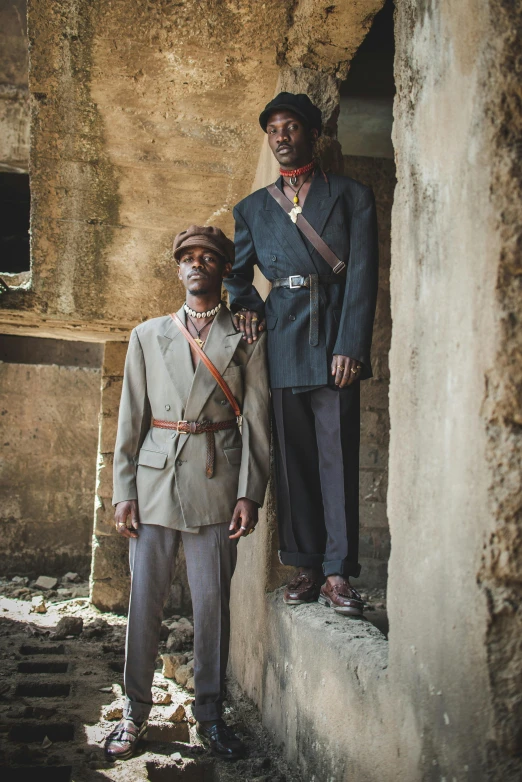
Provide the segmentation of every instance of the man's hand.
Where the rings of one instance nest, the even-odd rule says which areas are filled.
[[[254,311],[245,310],[241,310],[233,316],[235,326],[237,330],[242,332],[243,338],[250,344],[257,339],[258,334],[262,332],[265,329],[266,323],[265,319],[260,319],[258,314]]]
[[[237,501],[229,528],[229,531],[236,533],[228,537],[233,540],[249,534],[250,530],[254,530],[258,520],[258,505],[253,501],[246,498],[242,498]]]
[[[139,519],[138,504],[137,500],[128,500],[117,503],[115,513],[115,525],[118,533],[127,538],[138,538],[138,534],[133,530],[137,530],[139,525]],[[128,525],[128,519],[130,516],[130,528]]]
[[[335,384],[341,388],[347,387],[357,380],[360,374],[361,366],[358,361],[349,357],[340,355],[334,355],[332,360],[331,371],[332,376],[335,376]]]

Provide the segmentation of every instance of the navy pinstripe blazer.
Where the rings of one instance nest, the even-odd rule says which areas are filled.
[[[348,356],[362,362],[361,380],[372,376],[370,353],[377,292],[378,250],[375,204],[372,190],[348,177],[328,173],[326,182],[322,172],[317,172],[312,181],[303,209],[304,216],[333,251],[347,266],[345,284],[320,285],[319,343],[315,347],[309,344],[310,298],[309,289],[274,288],[264,303],[252,283],[256,263],[267,280],[297,275],[321,274],[335,276],[330,267],[302,234],[265,188],[258,190],[236,205],[234,210],[236,254],[232,274],[223,282],[230,294],[231,307],[235,311],[243,307],[266,314],[268,337],[268,354],[271,388],[331,385],[330,365],[333,354]],[[282,190],[282,177],[275,183]]]

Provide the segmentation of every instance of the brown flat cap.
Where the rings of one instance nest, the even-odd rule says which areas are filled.
[[[234,263],[234,243],[218,228],[210,226],[207,227],[192,225],[188,229],[177,234],[174,240],[173,248],[174,258],[178,261],[182,251],[190,247],[199,246],[214,251],[228,262]]]

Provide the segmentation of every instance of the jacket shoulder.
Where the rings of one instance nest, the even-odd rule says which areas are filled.
[[[260,206],[264,205],[266,194],[266,188],[264,187],[255,191],[243,199],[234,206],[234,211],[238,211],[242,214],[252,208],[258,209]]]
[[[353,198],[358,199],[365,193],[372,193],[372,188],[350,177],[337,174],[327,174],[332,186],[332,187],[340,193],[346,194]]]
[[[132,333],[134,333],[141,339],[149,336],[152,334],[163,333],[170,320],[170,315],[165,315],[150,319],[141,323],[134,328]]]

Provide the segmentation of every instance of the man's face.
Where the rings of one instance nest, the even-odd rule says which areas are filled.
[[[187,291],[194,296],[208,295],[214,293],[220,294],[223,277],[227,276],[231,269],[231,264],[223,261],[218,254],[208,249],[196,246],[187,248],[181,255],[179,259],[178,276]]]
[[[285,168],[297,168],[310,162],[313,154],[313,144],[318,135],[317,129],[308,129],[298,116],[287,110],[274,111],[268,119],[267,130],[269,145],[278,163]]]

